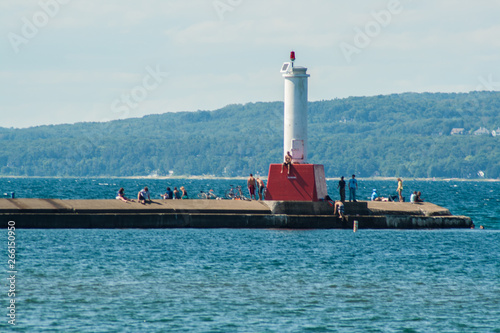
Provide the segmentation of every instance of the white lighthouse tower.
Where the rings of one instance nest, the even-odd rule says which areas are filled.
[[[292,51],[290,56],[291,62],[284,63],[281,70],[285,82],[284,85],[284,150],[283,157],[290,151],[293,163],[307,163],[307,114],[308,92],[308,79],[307,68],[294,66],[295,52]]]
[[[283,64],[281,68],[281,72],[284,79],[284,135],[283,156],[290,152],[292,159],[290,170],[283,164],[270,164],[265,200],[291,201],[318,201],[324,199],[327,194],[324,166],[317,164],[307,164],[307,129],[308,79],[307,68],[294,66],[295,52],[291,51],[290,61]]]

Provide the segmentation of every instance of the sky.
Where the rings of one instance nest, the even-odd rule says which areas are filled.
[[[463,92],[500,89],[500,1],[482,0],[307,0],[105,0],[0,0],[0,127],[19,128],[53,124],[84,122],[99,122],[169,112],[215,110],[230,104],[283,100],[283,79],[279,70],[293,49],[296,54],[295,65],[309,68],[309,101],[409,92]]]

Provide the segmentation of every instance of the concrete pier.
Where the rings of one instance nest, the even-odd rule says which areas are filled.
[[[473,224],[471,218],[466,216],[454,216],[445,208],[429,203],[416,204],[393,202],[345,202],[345,218],[341,219],[333,215],[333,208],[326,202],[268,201],[212,200],[158,200],[145,205],[134,202],[127,203],[117,200],[70,200],[48,199],[0,199],[0,218],[3,226],[7,227],[9,221],[15,221],[16,228],[39,228],[43,229],[58,228],[278,228],[301,229],[352,229],[354,221],[358,221],[358,229],[422,229],[445,228],[470,228]]]

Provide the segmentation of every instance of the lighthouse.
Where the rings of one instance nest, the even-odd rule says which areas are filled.
[[[290,62],[283,64],[281,72],[285,82],[284,85],[284,150],[283,157],[290,151],[293,163],[306,163],[307,159],[307,113],[308,91],[308,79],[307,68],[294,66],[295,56],[295,52],[291,51]]]
[[[295,65],[295,53],[293,50],[290,55],[290,61],[283,64],[280,71],[284,79],[284,126],[283,159],[288,153],[292,156],[290,170],[282,164],[270,164],[269,171],[265,200],[293,201],[318,201],[323,199],[327,194],[324,166],[317,164],[308,164],[307,159],[307,122],[308,100],[308,79],[307,68]]]

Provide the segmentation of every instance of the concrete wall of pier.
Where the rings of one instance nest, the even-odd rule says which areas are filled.
[[[430,203],[415,205],[408,203],[378,203],[368,202],[346,203],[345,210],[346,215],[343,220],[333,215],[333,208],[326,202],[245,201],[222,200],[164,200],[145,205],[137,203],[127,203],[116,200],[67,200],[45,199],[0,199],[0,221],[6,228],[8,221],[16,221],[16,228],[278,228],[301,229],[352,229],[354,221],[358,221],[359,229],[422,229],[445,228],[470,228],[473,224],[471,218],[466,216],[454,216],[446,209]]]

